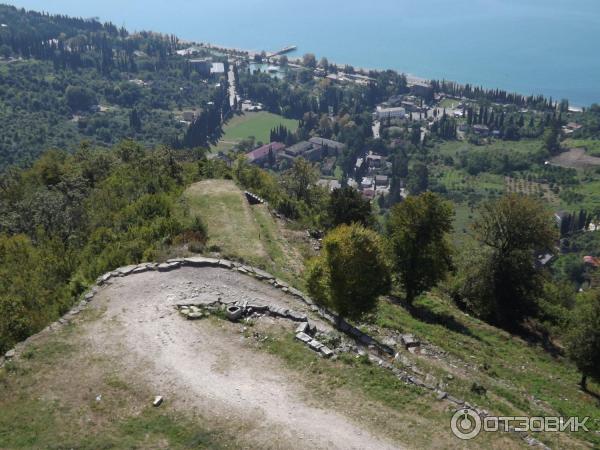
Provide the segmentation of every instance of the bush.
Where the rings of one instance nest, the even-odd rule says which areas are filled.
[[[321,256],[311,262],[307,271],[307,287],[309,292],[319,304],[333,308],[341,317],[358,318],[374,308],[378,297],[387,293],[390,287],[390,275],[389,268],[385,260],[383,247],[381,239],[375,232],[357,224],[340,226],[328,234],[323,241],[323,250]]]

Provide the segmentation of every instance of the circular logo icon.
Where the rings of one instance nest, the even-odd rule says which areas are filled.
[[[454,435],[463,440],[469,440],[475,438],[480,433],[482,426],[482,422],[480,416],[473,410],[466,408],[457,411],[453,416],[451,420],[451,428]]]

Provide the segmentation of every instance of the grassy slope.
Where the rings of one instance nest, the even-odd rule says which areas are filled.
[[[296,130],[298,126],[298,121],[285,118],[282,116],[263,111],[264,112],[248,113],[232,118],[224,127],[224,133],[220,141],[213,149],[213,151],[220,150],[227,150],[241,140],[254,136],[257,142],[269,143],[270,131],[274,128],[282,124],[292,131]]]
[[[280,226],[273,218],[265,205],[250,206],[241,191],[231,180],[207,180],[190,186],[184,195],[190,208],[190,216],[199,215],[207,224],[209,236],[208,247],[217,246],[223,256],[244,261],[255,266],[261,267],[290,282],[295,282],[298,274],[302,272],[303,265],[301,252],[305,252],[304,245],[296,233],[289,232],[293,242],[283,236]]]
[[[376,325],[374,331],[385,334],[392,330],[403,333],[410,332],[444,351],[446,363],[440,364],[436,359],[420,357],[417,361],[424,371],[437,373],[440,378],[450,374],[454,376],[447,389],[472,403],[501,414],[554,415],[598,418],[600,411],[597,399],[580,391],[578,387],[580,376],[573,364],[560,355],[553,356],[539,345],[527,342],[518,337],[488,325],[457,310],[451,303],[433,295],[420,298],[411,314],[406,309],[383,300],[373,318]],[[473,380],[488,388],[487,395],[481,397],[469,391]],[[587,439],[600,446],[600,436],[591,434],[579,434],[576,439]],[[600,386],[595,385],[590,389],[600,394]],[[551,443],[557,436],[542,436]],[[596,423],[593,429],[600,430],[600,423]]]

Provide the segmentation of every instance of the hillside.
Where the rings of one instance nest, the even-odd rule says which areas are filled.
[[[579,111],[566,101],[447,81],[417,80],[395,71],[342,67],[309,53],[297,60],[282,54],[221,48],[148,31],[132,32],[109,23],[29,12],[0,4],[0,252],[0,449],[151,448],[312,448],[335,449],[442,448],[543,449],[600,448],[600,104]],[[462,441],[452,424],[467,431],[473,423],[524,417],[571,424],[582,419],[590,431],[520,431],[512,425]]]
[[[184,267],[170,272],[151,271],[114,278],[99,289],[88,307],[18,348],[17,358],[9,361],[0,372],[0,440],[10,448],[44,447],[62,444],[83,448],[143,446],[159,443],[168,448],[218,447],[304,448],[306,443],[317,448],[421,448],[426,445],[447,448],[520,448],[527,445],[518,435],[484,434],[468,445],[451,437],[448,422],[456,405],[436,398],[436,392],[395,378],[391,371],[360,356],[370,352],[368,347],[334,330],[301,301],[244,274],[222,268]],[[431,294],[409,308],[390,299],[381,301],[375,313],[361,328],[400,353],[389,361],[395,368],[471,404],[495,413],[594,416],[597,407],[593,398],[576,390],[577,372],[564,359],[461,313],[440,297]],[[184,194],[192,209],[208,215],[209,246],[255,264],[273,264],[268,239],[275,238],[277,245],[291,245],[280,233],[264,205],[250,207],[239,190],[230,180],[209,180],[192,185]],[[205,304],[218,300],[224,303],[244,301],[287,308],[308,315],[339,353],[336,360],[326,360],[294,339],[295,323],[258,313],[240,324],[228,323],[220,313],[198,321],[187,321],[176,310],[176,304]],[[592,435],[546,434],[535,437],[553,448],[583,448]],[[421,342],[417,354],[405,350],[399,335],[411,333]],[[257,214],[264,217],[273,236],[258,235]],[[151,402],[156,394],[165,397],[165,405],[152,409]],[[484,395],[471,390],[473,382],[485,387]],[[297,274],[287,273],[289,278],[298,282]],[[30,417],[25,423],[17,417]]]

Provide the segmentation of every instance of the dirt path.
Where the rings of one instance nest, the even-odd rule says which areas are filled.
[[[226,302],[244,299],[292,308],[297,311],[308,312],[303,304],[269,286],[237,273],[221,269],[204,269],[184,268],[170,273],[150,272],[116,279],[112,285],[104,288],[94,302],[95,307],[107,310],[98,321],[87,324],[87,335],[97,351],[117,359],[131,373],[148,384],[179,408],[198,411],[232,422],[233,427],[240,424],[249,439],[264,448],[307,448],[374,449],[398,447],[377,438],[347,418],[335,412],[308,406],[310,395],[296,382],[297,375],[282,367],[275,357],[244,347],[243,335],[234,335],[213,321],[206,320],[195,322],[184,320],[174,309],[175,304],[188,300],[209,301],[217,297]]]

